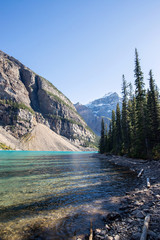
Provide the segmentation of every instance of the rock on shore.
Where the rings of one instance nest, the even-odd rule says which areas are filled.
[[[148,231],[147,240],[160,240],[160,161],[149,160],[133,159],[117,156],[108,156],[97,154],[96,153],[95,157],[104,158],[108,161],[116,165],[123,166],[128,168],[137,173],[137,177],[141,169],[143,169],[143,172],[141,176],[137,178],[137,184],[134,190],[130,192],[125,192],[123,197],[116,197],[116,201],[120,203],[118,212],[111,212],[105,216],[104,221],[104,227],[101,229],[93,229],[94,233],[93,240],[139,240],[141,236],[143,226],[145,217],[149,214],[150,216],[149,230]],[[147,184],[147,178],[149,178],[151,186],[148,189]],[[85,239],[89,239],[87,236]]]

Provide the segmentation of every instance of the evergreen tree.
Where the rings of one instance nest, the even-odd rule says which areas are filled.
[[[128,129],[127,135],[128,139],[127,152],[130,157],[131,155],[131,151],[133,139],[133,135],[132,120],[131,121],[132,114],[132,101],[133,100],[129,99],[127,109],[127,129],[128,127],[127,131]]]
[[[108,136],[107,125],[106,123],[106,128],[105,141],[105,151],[107,154],[108,150]]]
[[[160,143],[160,122],[159,105],[157,93],[155,82],[153,78],[153,75],[151,70],[150,69],[149,76],[149,87],[147,103],[148,122],[148,136],[151,150],[159,141]]]
[[[116,144],[116,123],[115,116],[115,112],[116,111],[112,110],[112,126],[111,124],[112,128],[112,148],[113,152],[115,152]]]
[[[102,117],[101,126],[101,134],[99,146],[99,151],[102,155],[105,151],[105,137],[104,130],[105,132],[104,125],[104,121]]]
[[[134,95],[133,97],[132,102],[131,106],[132,104],[131,118],[131,123],[133,127],[133,133],[135,136],[135,138],[137,133],[136,124],[136,99]]]
[[[123,149],[123,153],[127,153],[128,149],[129,146],[127,145],[129,144],[128,141],[128,127],[127,118],[128,120],[127,111],[127,106],[128,96],[127,87],[127,83],[125,79],[124,74],[122,77],[122,92],[123,96],[122,105],[122,130],[123,142],[124,146]]]
[[[119,103],[117,104],[116,113],[116,154],[121,154],[122,142],[122,136],[121,121],[121,115],[120,110]]]
[[[112,134],[112,127],[111,120],[109,126],[108,139],[108,152],[112,152],[111,151],[113,147]]]
[[[119,104],[117,104],[116,113],[116,117],[113,109],[112,114],[112,119],[111,119],[108,133],[106,128],[106,135],[104,132],[104,122],[102,118],[102,125],[100,145],[99,148],[101,153],[108,152],[119,154],[127,154],[132,157],[141,157],[145,158],[152,157],[155,159],[160,159],[160,97],[158,89],[153,78],[152,72],[150,69],[149,76],[149,88],[147,94],[144,87],[143,74],[141,70],[140,63],[137,50],[135,50],[135,67],[134,71],[135,81],[135,96],[133,93],[131,84],[128,85],[123,74],[122,79],[123,82],[122,87],[122,92],[123,96],[122,107],[122,112],[120,112]],[[128,93],[128,87],[130,88]]]
[[[132,100],[133,100],[134,95],[133,92],[133,88],[132,83],[130,83],[128,84],[129,90],[129,99]]]
[[[137,156],[136,155],[136,141],[137,137],[136,120],[136,100],[134,95],[130,101],[129,99],[128,106],[129,122],[129,151],[129,155],[133,157]]]
[[[136,90],[135,88],[136,106],[136,122],[137,132],[136,137],[137,135],[136,144],[136,149],[137,157],[142,157],[145,155],[146,155],[148,149],[147,136],[146,131],[145,112],[145,92],[143,78],[143,74],[141,70],[137,49],[135,51],[135,71],[134,69],[135,75],[135,82]]]

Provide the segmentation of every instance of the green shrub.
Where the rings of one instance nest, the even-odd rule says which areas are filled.
[[[22,109],[27,110],[33,114],[35,114],[34,110],[31,108],[22,103],[17,103],[16,107],[19,109]]]
[[[0,149],[5,150],[12,150],[12,148],[11,147],[6,145],[2,143],[0,143]]]
[[[0,102],[2,104],[6,104],[14,108],[15,109],[22,109],[27,110],[33,114],[35,114],[34,110],[31,108],[27,106],[23,103],[19,103],[14,101],[10,99],[1,99]]]

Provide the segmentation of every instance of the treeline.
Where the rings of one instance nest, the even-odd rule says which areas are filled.
[[[102,118],[101,129],[101,136],[99,146],[99,153],[109,153],[121,155],[126,155],[130,157],[141,158],[149,158],[160,159],[160,105],[159,92],[152,74],[152,70],[150,70],[149,75],[149,89],[146,90],[145,87],[143,75],[141,68],[137,50],[135,50],[135,67],[134,71],[135,83],[135,91],[133,94],[132,85],[127,83],[123,74],[122,79],[122,92],[123,96],[122,105],[122,109],[121,111],[118,103],[117,105],[116,112],[112,110],[112,118],[109,126],[109,130],[107,130],[107,126],[104,126],[104,122]]]

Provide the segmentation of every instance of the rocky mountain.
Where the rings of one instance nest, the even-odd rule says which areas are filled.
[[[83,118],[91,129],[98,135],[100,135],[101,127],[101,121],[102,117],[103,117],[105,124],[106,122],[109,127],[109,123],[112,115],[112,110],[116,110],[116,106],[118,102],[119,103],[121,109],[122,104],[122,100],[116,92],[112,93],[110,92],[103,97],[95,100],[89,103],[90,104],[83,105],[79,103],[75,104],[75,106],[78,112]]]
[[[57,88],[44,78],[35,73],[17,60],[1,51],[0,52],[0,125],[10,134],[17,139],[21,140],[28,134],[32,132],[37,124],[43,124],[56,133],[68,139],[75,144],[84,146],[88,142],[92,143],[95,139],[95,135],[90,130],[85,122],[77,112],[76,109],[70,100],[60,92]]]

